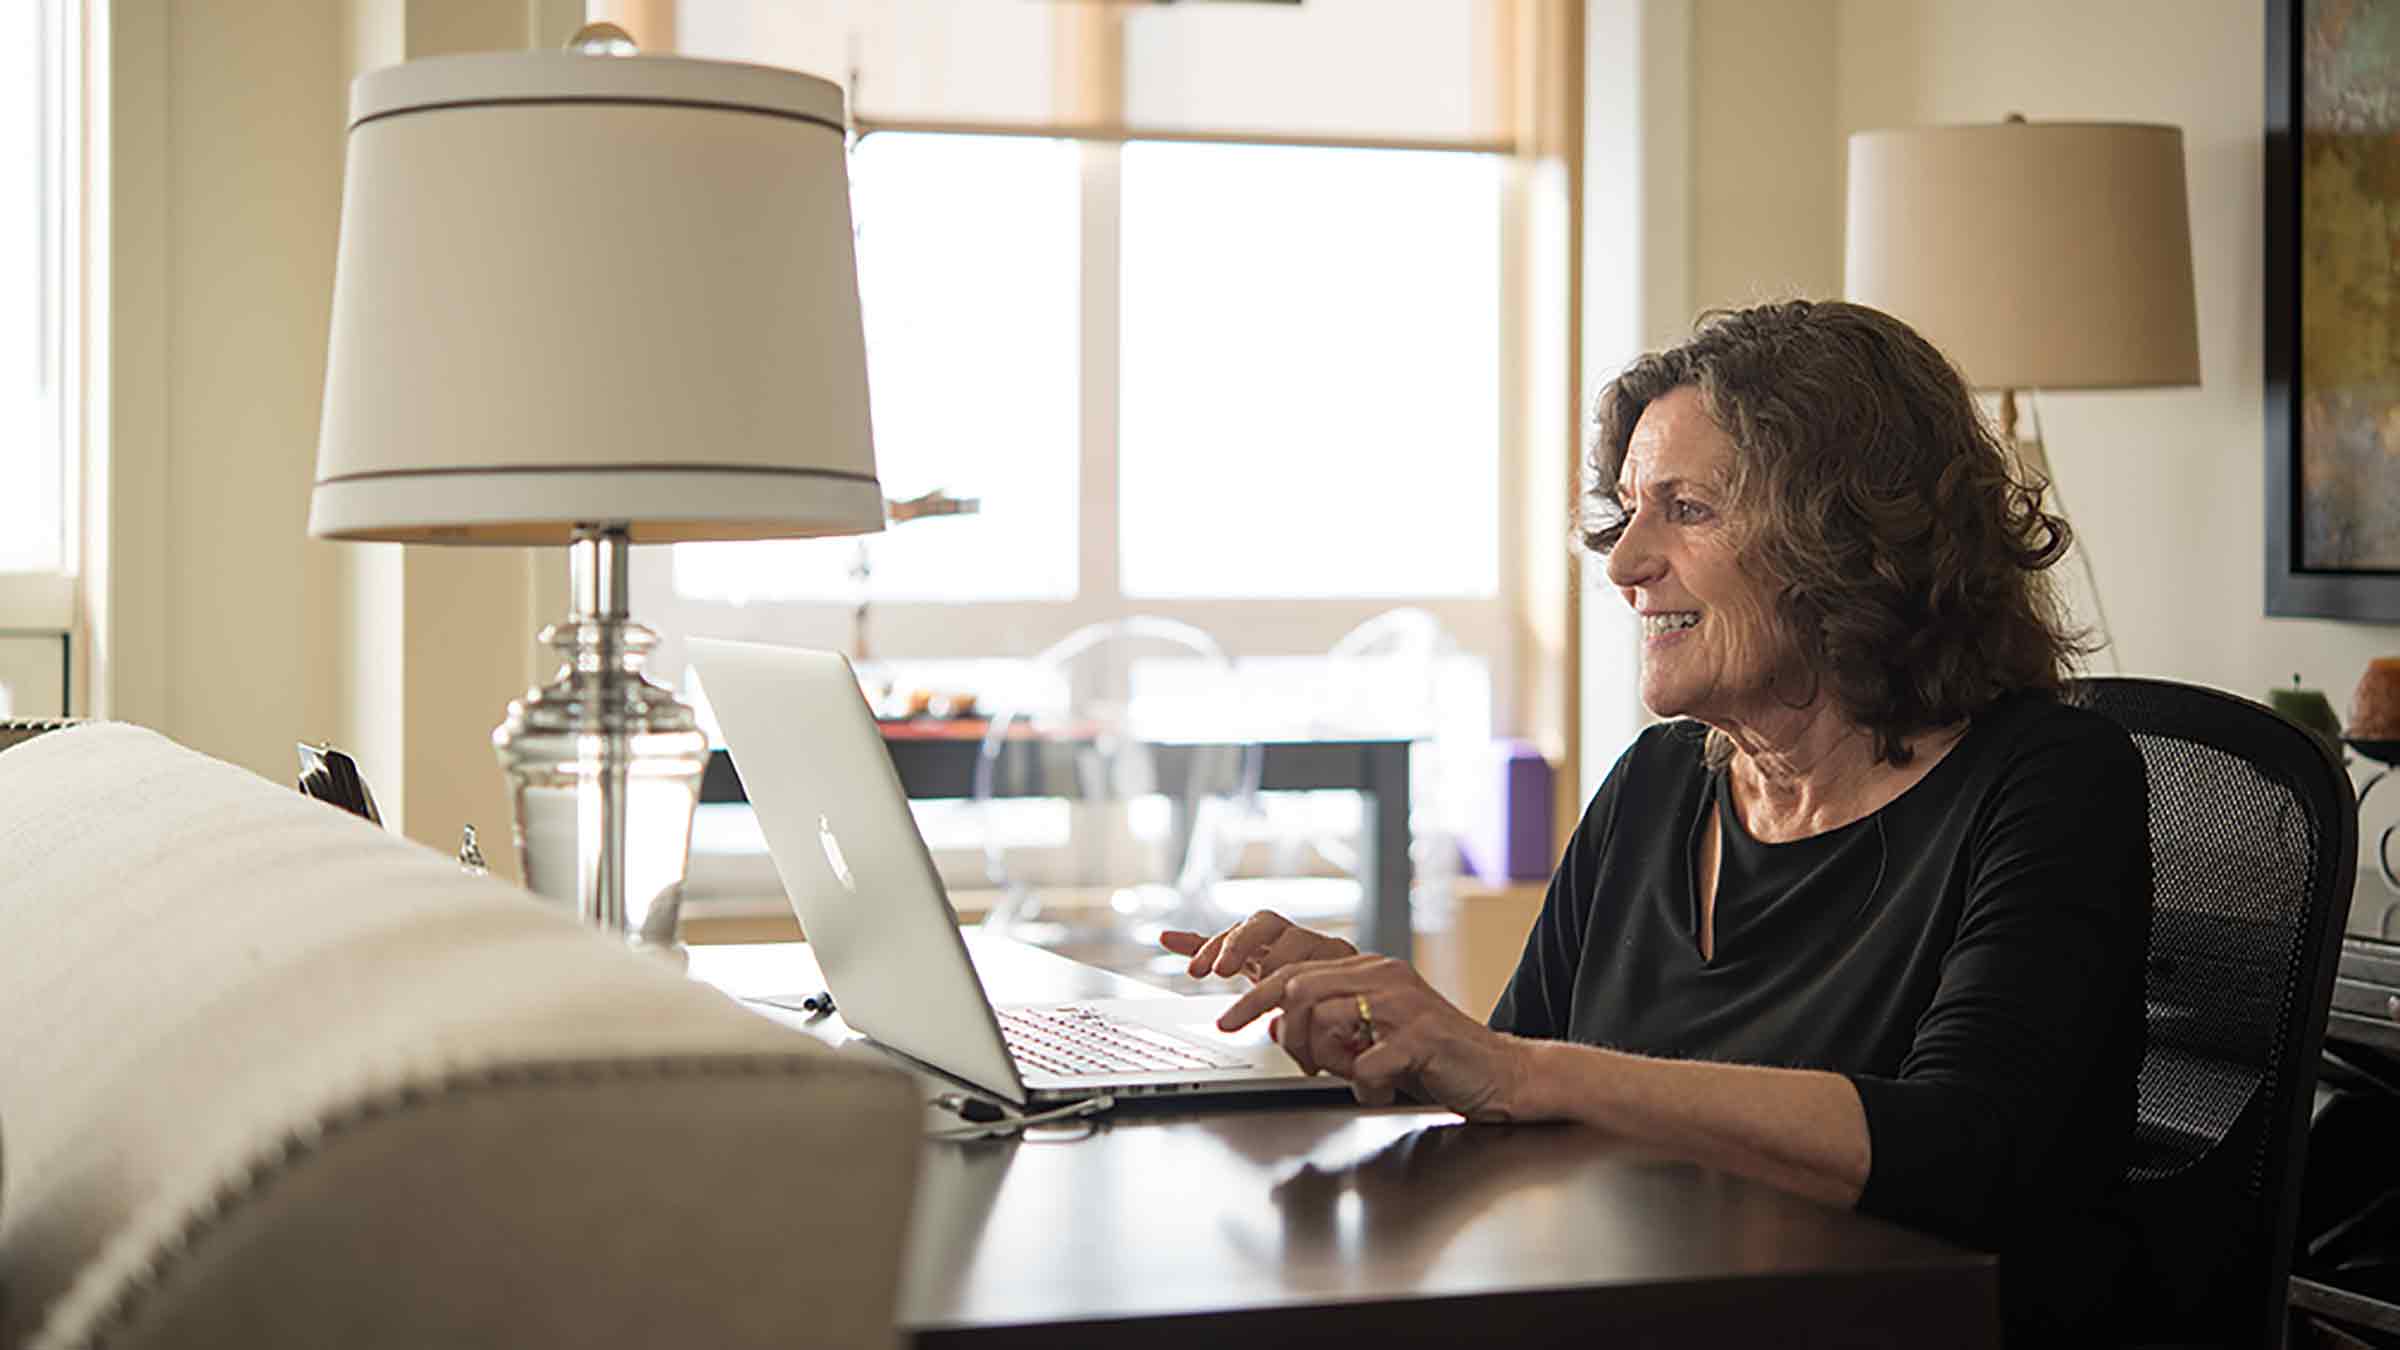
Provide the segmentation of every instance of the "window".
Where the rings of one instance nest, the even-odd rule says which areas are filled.
[[[678,43],[688,54],[810,69],[846,84],[860,129],[852,154],[853,200],[879,474],[893,500],[937,490],[977,503],[976,513],[912,520],[869,538],[678,546],[634,567],[635,609],[664,635],[654,668],[677,679],[682,633],[848,648],[948,690],[992,658],[1023,659],[1084,624],[1145,612],[1199,626],[1236,656],[1238,697],[1307,731],[1331,685],[1320,659],[1360,624],[1403,605],[1433,616],[1486,694],[1477,735],[1514,682],[1503,485],[1519,453],[1509,363],[1528,271],[1510,258],[1517,163],[1496,126],[1505,30],[1482,0],[1346,0],[1169,11],[1077,4],[827,3],[803,12],[764,0],[688,0],[678,7]],[[1371,67],[1345,60],[1363,38],[1380,52]],[[1079,49],[1077,27],[1113,34]]]
[[[1499,522],[1503,465],[1501,229],[1506,166],[1492,153],[1316,146],[1131,142],[1121,147],[1026,137],[875,131],[856,144],[854,202],[878,466],[887,498],[939,491],[978,502],[977,514],[918,519],[866,538],[679,546],[636,570],[637,610],[669,636],[656,665],[669,679],[680,666],[675,635],[699,633],[847,649],[937,675],[989,657],[1027,657],[1083,624],[1143,612],[1188,622],[1214,635],[1239,662],[1236,698],[1279,714],[1284,734],[1324,729],[1326,672],[1310,664],[1359,625],[1402,604],[1430,612],[1474,663],[1477,684],[1496,689],[1509,661]],[[1471,735],[1491,731],[1489,702]]]
[[[1200,597],[1491,598],[1497,593],[1501,167],[1491,155],[1345,148],[1133,142],[1122,162],[1119,347],[1118,549],[1122,592],[1131,601]]]
[[[1202,707],[1257,735],[1413,735],[1446,753],[1511,734],[1550,734],[1554,681],[1520,666],[1520,652],[1556,653],[1565,618],[1540,562],[1542,514],[1573,456],[1572,162],[1558,137],[1582,115],[1562,71],[1583,45],[1563,6],[1496,5],[1487,0],[1310,0],[1306,5],[1127,5],[1071,0],[678,0],[675,39],[683,54],[798,68],[844,85],[853,121],[853,202],[878,466],[889,499],[941,490],[979,510],[907,521],[868,539],[678,545],[635,563],[633,609],[662,634],[651,669],[686,688],[680,639],[698,634],[860,651],[895,708],[976,697],[989,712],[1025,682],[1025,659],[1087,625],[1144,613],[1201,628],[1233,656],[1233,670],[1138,681],[1136,714]],[[915,804],[953,885],[982,877],[979,819],[950,803]],[[1268,805],[1302,811],[1310,838],[1339,833],[1357,803],[1303,793]],[[1418,784],[1417,806],[1449,818],[1467,775],[1453,772],[1447,793]],[[1025,834],[1040,837],[1039,803],[1026,802]]]
[[[65,101],[63,7],[59,0],[0,6],[0,484],[0,573],[56,573],[65,567],[65,305],[69,128]]]
[[[928,519],[869,539],[682,546],[670,563],[678,599],[717,603],[938,604],[1077,599],[1080,540],[1096,575],[1118,574],[1122,600],[1491,597],[1497,593],[1500,164],[1490,155],[1316,147],[1135,143],[1122,150],[1118,269],[1114,278],[1083,274],[1081,148],[1060,140],[889,132],[865,137],[854,152],[854,200],[879,473],[893,499],[939,490],[978,502],[978,514]],[[1118,291],[1115,539],[1092,538],[1078,528],[1079,304],[1084,287]]]
[[[71,610],[73,452],[77,412],[74,398],[80,173],[80,7],[67,0],[30,0],[0,7],[0,716],[54,716],[67,710],[66,646]]]
[[[899,500],[938,490],[979,502],[979,513],[927,519],[866,539],[687,545],[672,550],[673,588],[680,599],[734,605],[787,602],[849,604],[863,585],[877,602],[962,604],[996,601],[1064,601],[1077,591],[1076,500],[1079,173],[1076,146],[1061,141],[929,135],[876,135],[859,142],[853,157],[853,199],[878,472],[886,495]]]

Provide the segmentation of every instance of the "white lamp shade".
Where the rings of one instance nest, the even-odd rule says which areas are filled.
[[[2194,385],[2200,377],[2182,138],[2179,128],[2139,124],[2005,123],[1857,133],[1849,141],[1845,294],[1906,321],[1959,365],[1973,386],[1988,389],[2054,389]]]
[[[373,72],[355,83],[311,534],[345,539],[494,544],[564,543],[577,523],[626,523],[634,542],[851,534],[880,529],[884,512],[873,460],[839,88],[814,77],[762,67],[666,58],[513,51],[434,59]]]

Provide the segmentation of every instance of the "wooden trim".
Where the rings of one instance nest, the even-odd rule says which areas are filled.
[[[1568,329],[1565,336],[1567,438],[1564,444],[1567,498],[1571,508],[1581,492],[1584,401],[1581,391],[1583,315],[1584,155],[1584,6],[1581,0],[1551,0],[1545,12],[1547,32],[1535,35],[1534,46],[1550,63],[1543,107],[1548,119],[1541,133],[1552,149],[1564,178]],[[1570,545],[1562,615],[1564,692],[1560,711],[1562,746],[1556,781],[1579,783],[1582,739],[1582,565]],[[1572,790],[1554,794],[1558,813],[1552,838],[1564,842],[1579,812],[1578,794]]]
[[[1532,73],[1525,65],[1525,48],[1521,39],[1530,23],[1525,8],[1527,4],[1540,5],[1544,0],[1488,0],[1481,39],[1486,48],[1481,55],[1493,74],[1481,113],[1481,124],[1498,129],[1511,144],[1523,149],[1530,126],[1524,119],[1524,94]]]
[[[1566,839],[1577,815],[1582,740],[1581,565],[1571,543],[1572,512],[1581,488],[1583,328],[1583,8],[1581,0],[1511,0],[1508,10],[1509,125],[1522,146],[1513,245],[1530,283],[1518,319],[1520,416],[1528,434],[1519,452],[1518,481],[1521,596],[1513,623],[1520,671],[1515,682],[1518,726],[1551,758],[1568,790],[1558,794],[1557,838]],[[1554,304],[1540,304],[1540,291],[1561,291]]]
[[[1053,18],[1052,110],[1060,125],[1121,123],[1125,104],[1124,19],[1118,7],[1107,5],[1059,6]],[[995,129],[1003,125],[1022,128],[1039,124],[977,124],[971,121],[914,123],[878,122],[854,113],[861,135],[871,128],[921,130],[945,127],[985,134],[1056,134],[1037,131]]]

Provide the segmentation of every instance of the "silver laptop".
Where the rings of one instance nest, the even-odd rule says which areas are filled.
[[[846,1024],[887,1047],[1012,1103],[1029,1105],[1092,1097],[1335,1089],[1341,1080],[1307,1075],[1267,1036],[1265,1017],[1236,1034],[1219,1033],[1213,1022],[1239,994],[994,1006],[982,985],[874,719],[846,659],[834,653],[695,639],[687,647],[764,834],[776,870]]]

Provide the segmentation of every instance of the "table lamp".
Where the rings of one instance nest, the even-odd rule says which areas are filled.
[[[2045,481],[2052,477],[2038,435],[2019,438],[2016,391],[2190,386],[2199,383],[2196,313],[2181,131],[2171,126],[2118,123],[2031,122],[2014,115],[2003,123],[1859,132],[1849,138],[1845,287],[1847,298],[1903,319],[1954,361],[1975,389],[2000,392],[2001,431],[2024,465]],[[2096,608],[2101,604],[2088,549],[2077,547]],[[2106,640],[2105,610],[2095,613]]]
[[[707,746],[690,709],[639,671],[654,635],[627,617],[629,544],[859,534],[881,529],[847,185],[842,92],[822,79],[766,67],[637,55],[613,26],[595,25],[565,51],[485,53],[417,61],[363,75],[354,85],[322,425],[309,528],[319,538],[456,545],[566,545],[573,611],[541,635],[563,658],[555,681],[516,700],[491,738],[510,787],[525,884],[635,942],[670,942]]]

